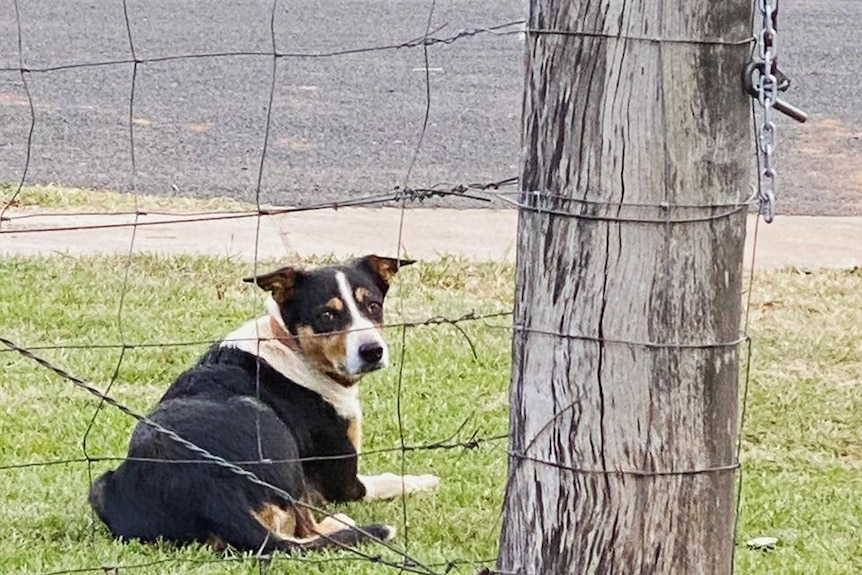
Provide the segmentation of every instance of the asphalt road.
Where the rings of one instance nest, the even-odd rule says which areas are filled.
[[[517,175],[523,44],[518,34],[481,34],[429,47],[430,118],[414,167],[409,171],[426,110],[425,61],[421,46],[336,55],[326,54],[360,47],[398,45],[423,35],[432,3],[425,0],[377,0],[278,2],[274,33],[278,50],[293,55],[278,60],[261,200],[277,204],[306,205],[389,191],[399,184],[421,187],[437,184],[493,181]],[[133,65],[126,63],[29,73],[26,77],[37,113],[27,181],[172,194],[255,198],[272,76],[272,58],[264,54],[141,63],[134,78],[133,120],[135,166],[132,170],[129,120]],[[779,123],[781,212],[816,214],[862,214],[862,113],[855,81],[860,71],[862,0],[784,0],[779,29],[782,68],[794,81],[786,99],[808,110],[813,118],[804,126]],[[127,1],[136,57],[150,59],[180,54],[271,51],[270,1]],[[24,62],[29,69],[131,59],[131,53],[121,3],[77,0],[19,0]],[[0,181],[17,182],[25,163],[30,111],[19,73],[0,71]],[[522,20],[527,9],[524,0],[437,0],[430,25],[436,37],[451,37],[462,31]],[[17,68],[18,52],[13,1],[0,3],[0,68]]]

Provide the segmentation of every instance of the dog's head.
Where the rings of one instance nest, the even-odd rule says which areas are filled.
[[[383,302],[392,278],[401,267],[415,263],[411,260],[401,260],[370,255],[355,260],[346,265],[304,270],[294,267],[285,267],[267,274],[243,280],[254,283],[271,294],[270,312],[288,333],[291,340],[307,360],[324,373],[344,385],[354,384],[363,374],[388,366],[388,349],[379,328],[383,325]]]

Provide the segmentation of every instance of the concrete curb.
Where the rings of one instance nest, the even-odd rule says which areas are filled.
[[[287,255],[279,232],[271,219],[261,217],[258,231],[258,218],[252,217],[212,220],[204,216],[148,215],[137,217],[137,229],[123,225],[135,222],[135,215],[83,214],[40,215],[36,212],[11,211],[6,214],[12,221],[3,225],[4,230],[15,230],[11,233],[0,235],[0,254],[7,255],[13,254],[26,255],[64,253],[72,255],[107,254],[123,254],[128,252],[134,234],[133,253],[151,253],[171,255],[184,254],[229,256],[244,260],[265,259],[284,259]],[[37,231],[46,228],[67,228],[60,231]],[[104,226],[74,230],[70,227]],[[17,219],[26,214],[27,219]]]
[[[436,259],[449,253],[475,260],[514,260],[517,219],[516,210],[413,209],[405,211],[402,228],[401,210],[392,208],[344,208],[335,210],[296,213],[261,218],[251,217],[210,220],[204,216],[140,215],[134,237],[134,253],[220,255],[245,260],[263,259],[288,260],[312,256],[334,256],[341,259],[365,253],[397,254],[400,228],[402,252],[419,259]],[[862,217],[778,216],[773,224],[759,223],[756,262],[758,267],[843,268],[862,266]],[[128,251],[133,231],[131,227],[111,227],[134,222],[134,215],[77,214],[40,215],[36,212],[16,211],[6,214],[13,219],[2,227],[13,232],[0,235],[0,255],[25,255],[63,253],[72,255],[124,253]],[[749,216],[745,266],[750,267],[755,217]],[[96,225],[102,228],[58,231],[27,231],[48,228],[67,228]]]

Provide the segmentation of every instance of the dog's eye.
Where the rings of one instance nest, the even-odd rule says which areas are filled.
[[[328,310],[324,310],[318,314],[318,318],[323,322],[333,322],[336,318],[335,312]]]
[[[372,301],[367,304],[367,309],[370,315],[376,315],[380,314],[382,310],[382,305],[378,302]]]

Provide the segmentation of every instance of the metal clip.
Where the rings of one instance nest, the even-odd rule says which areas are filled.
[[[746,92],[753,98],[759,98],[759,92],[758,87],[764,72],[765,66],[763,62],[751,61],[745,68],[743,72],[743,85]],[[772,107],[800,123],[804,123],[808,116],[806,112],[776,97],[772,105]],[[780,91],[786,91],[790,85],[790,79],[776,68],[774,75],[778,83],[776,88]]]

